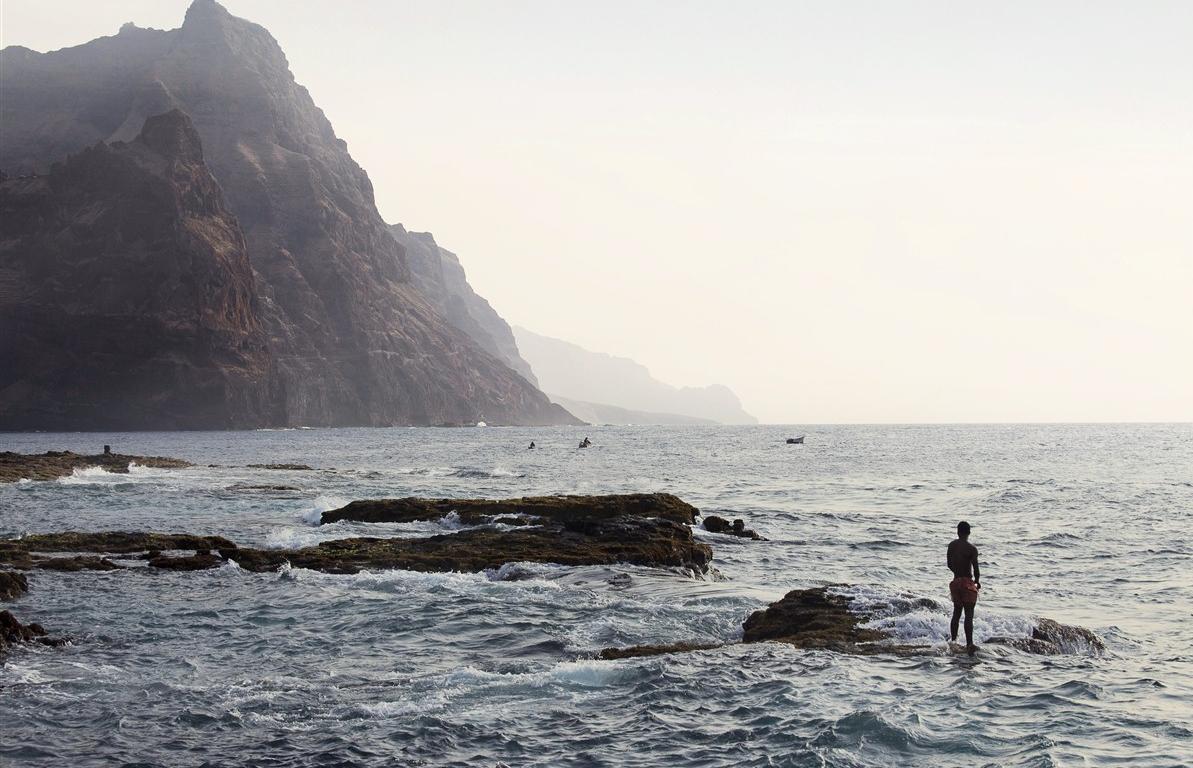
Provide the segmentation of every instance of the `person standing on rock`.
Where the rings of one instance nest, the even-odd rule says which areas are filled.
[[[963,611],[965,616],[964,626],[967,644],[966,650],[971,656],[977,651],[973,641],[973,616],[980,588],[980,573],[977,548],[968,541],[971,527],[967,521],[961,521],[957,526],[957,538],[947,546],[947,565],[955,577],[950,583],[950,593],[953,604],[953,613],[950,626],[951,642],[956,642],[960,619]]]

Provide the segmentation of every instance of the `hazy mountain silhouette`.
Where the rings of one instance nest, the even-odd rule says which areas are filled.
[[[636,416],[661,418],[690,417],[725,424],[755,424],[758,420],[744,411],[737,396],[725,386],[675,387],[653,379],[648,369],[632,360],[591,351],[565,341],[539,335],[520,327],[514,327],[514,333],[521,356],[530,364],[542,389],[555,397],[592,405],[602,405],[639,412]],[[656,421],[653,423],[677,423],[672,421]]]

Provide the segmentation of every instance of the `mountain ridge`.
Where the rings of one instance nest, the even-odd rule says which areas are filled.
[[[0,167],[15,173],[45,172],[52,163],[97,142],[131,141],[148,118],[177,108],[189,115],[202,141],[206,162],[242,230],[257,291],[260,321],[274,360],[272,375],[278,424],[333,426],[463,423],[526,424],[575,423],[575,419],[549,400],[529,381],[450,322],[415,286],[406,254],[376,210],[371,182],[305,88],[295,81],[281,48],[265,28],[234,16],[213,0],[194,0],[177,30],[153,30],[126,25],[115,35],[43,55],[14,47],[0,51],[0,85],[5,93],[0,113],[6,131],[0,150]]]

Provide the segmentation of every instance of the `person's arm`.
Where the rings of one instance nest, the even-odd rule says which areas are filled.
[[[972,563],[975,583],[980,584],[980,570],[978,560],[979,555],[976,547],[974,547],[972,554]]]

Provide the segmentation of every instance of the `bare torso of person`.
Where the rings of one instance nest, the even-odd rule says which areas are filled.
[[[977,557],[977,548],[967,541],[960,539],[955,539],[947,547],[947,565],[956,578],[973,578],[973,565]]]

